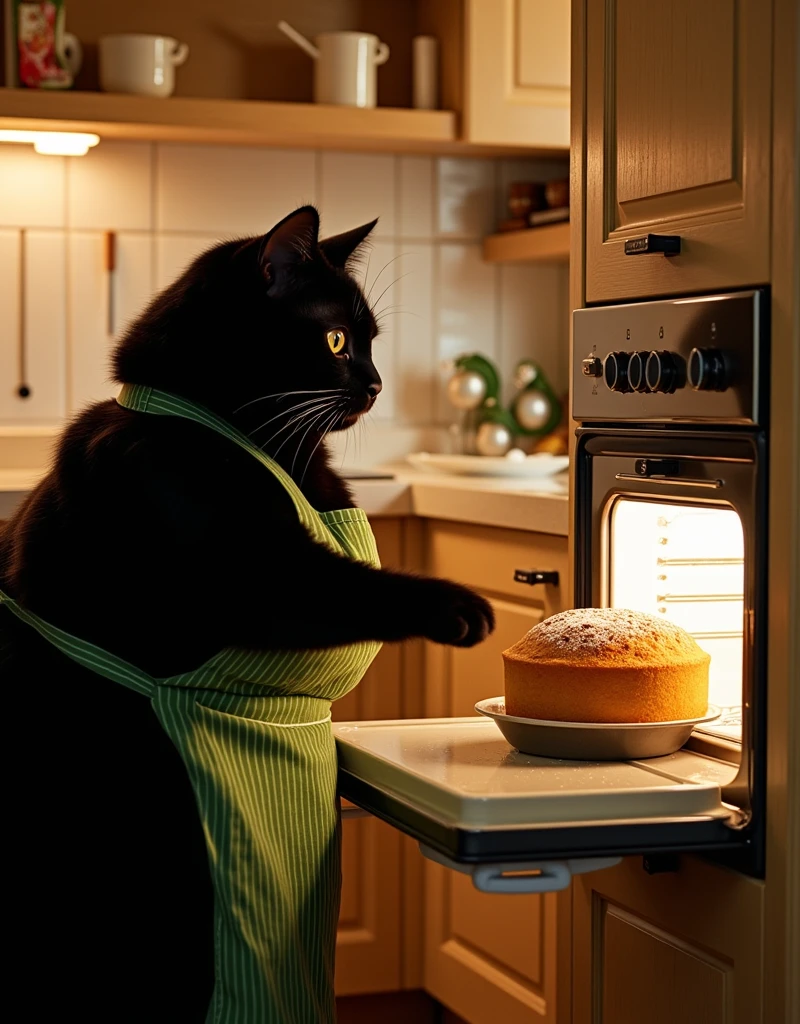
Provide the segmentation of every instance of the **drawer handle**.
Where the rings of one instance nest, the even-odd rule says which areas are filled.
[[[681,254],[681,237],[676,235],[668,235],[648,234],[643,236],[626,240],[624,244],[625,255],[632,256],[655,253],[670,257]]]
[[[559,571],[548,571],[516,569],[514,572],[514,581],[530,585],[544,584],[559,585]]]

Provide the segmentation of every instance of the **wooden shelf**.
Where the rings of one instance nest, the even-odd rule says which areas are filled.
[[[313,104],[171,97],[163,99],[96,92],[53,92],[19,89],[0,89],[0,129],[95,132],[102,138],[218,144],[260,145],[282,147],[493,156],[537,156],[531,148],[471,145],[458,139],[458,120],[455,112],[388,108],[364,109]],[[552,156],[552,151],[542,151],[541,156]]]
[[[570,249],[570,226],[568,221],[523,230],[494,234],[485,238],[483,244],[483,259],[488,262],[549,262],[568,261]]]

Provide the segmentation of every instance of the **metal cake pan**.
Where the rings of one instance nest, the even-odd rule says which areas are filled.
[[[487,698],[474,705],[477,712],[493,720],[511,746],[524,753],[553,758],[577,760],[633,760],[663,756],[673,753],[683,746],[697,725],[719,718],[721,711],[715,705],[709,705],[706,715],[695,719],[653,723],[580,723],[529,719],[505,714],[505,697]]]

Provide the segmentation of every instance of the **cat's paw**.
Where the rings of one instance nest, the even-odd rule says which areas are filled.
[[[493,610],[489,602],[468,588],[443,580],[429,580],[427,598],[424,604],[425,616],[422,633],[427,638],[438,643],[461,647],[471,647],[485,640],[494,629],[495,623]]]

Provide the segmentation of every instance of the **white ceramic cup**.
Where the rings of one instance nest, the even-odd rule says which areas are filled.
[[[109,92],[130,93],[158,97],[169,97],[175,88],[175,67],[182,65],[188,57],[189,46],[170,37],[140,34],[120,34],[101,37],[99,44],[99,63],[101,89]]]
[[[317,103],[365,107],[375,107],[377,96],[377,66],[386,63],[390,53],[388,45],[372,34],[353,32],[332,32],[319,34],[313,39],[320,52],[314,64],[314,98]]]

